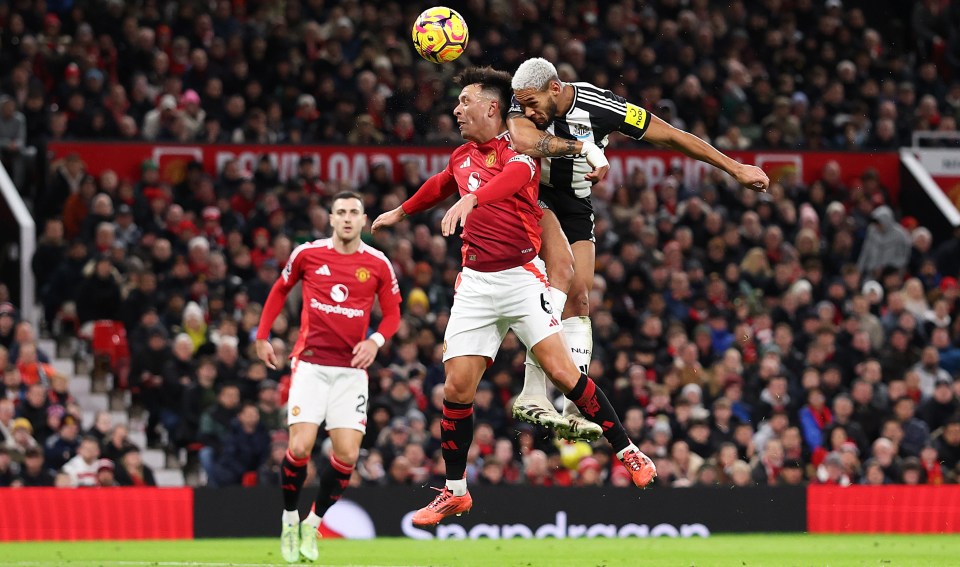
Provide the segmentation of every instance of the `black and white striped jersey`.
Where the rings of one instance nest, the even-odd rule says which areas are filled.
[[[641,139],[650,125],[650,116],[646,110],[628,102],[622,97],[608,90],[604,90],[585,82],[569,83],[575,91],[572,105],[568,112],[554,118],[545,131],[562,139],[594,142],[602,149],[607,145],[609,133],[618,131],[632,138]],[[584,178],[593,169],[583,156],[566,156],[541,159],[541,184],[560,190],[570,190],[579,198],[590,197],[592,184]],[[509,111],[523,113],[523,109],[514,96]]]

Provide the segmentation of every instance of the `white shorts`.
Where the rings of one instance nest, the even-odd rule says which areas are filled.
[[[454,300],[445,334],[443,361],[459,356],[478,355],[493,359],[498,351],[501,343],[508,330],[512,329],[528,349],[561,330],[559,313],[555,313],[550,302],[550,291],[544,263],[537,257],[524,265],[498,272],[480,272],[465,267],[459,277]]]
[[[345,428],[358,430],[365,433],[368,401],[368,376],[366,370],[353,368],[323,366],[294,359],[292,377],[287,406],[288,424],[303,423],[326,424],[326,430]]]

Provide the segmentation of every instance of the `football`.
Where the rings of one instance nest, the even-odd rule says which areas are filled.
[[[414,48],[426,60],[435,63],[444,63],[456,60],[465,50],[468,39],[468,30],[466,22],[458,12],[447,7],[437,6],[423,11],[416,20],[412,29],[412,37]]]

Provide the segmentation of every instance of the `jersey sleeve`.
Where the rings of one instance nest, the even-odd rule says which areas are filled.
[[[377,330],[385,339],[390,339],[397,330],[401,321],[400,306],[402,300],[398,283],[392,264],[385,258],[381,272],[378,291],[378,297],[383,317]]]
[[[578,94],[582,102],[591,106],[591,117],[599,118],[603,126],[610,131],[618,131],[627,136],[636,139],[642,139],[651,121],[648,111],[641,107],[608,90],[598,91],[581,89]]]
[[[282,310],[288,294],[301,278],[303,274],[301,258],[305,244],[294,249],[281,273],[281,277],[277,279],[271,290],[263,307],[256,335],[257,340],[264,340],[269,338],[270,331],[276,318]]]
[[[454,152],[451,156],[445,169],[427,179],[417,192],[402,203],[401,208],[405,214],[411,215],[428,210],[437,205],[453,194],[457,192],[458,188],[451,165],[458,152]]]
[[[385,257],[381,269],[378,290],[378,296],[381,306],[391,303],[395,303],[399,304],[401,301],[401,296],[398,281],[392,264]]]
[[[512,164],[519,163],[526,165],[529,169],[530,176],[528,181],[533,179],[536,175],[540,166],[540,161],[522,153],[517,152],[513,147],[511,143],[506,143],[501,149],[499,158],[504,169]]]
[[[302,253],[307,245],[303,244],[293,250],[284,268],[281,273],[281,276],[278,282],[282,282],[287,292],[301,279],[303,274],[302,265]]]

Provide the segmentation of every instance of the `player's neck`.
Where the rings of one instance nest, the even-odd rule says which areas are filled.
[[[568,83],[564,83],[557,105],[557,115],[560,116],[567,114],[570,110],[572,106],[574,98],[574,87]]]
[[[502,134],[507,131],[506,125],[501,121],[497,127],[484,130],[475,142],[480,146],[484,146],[493,142]],[[484,141],[480,141],[481,138]]]
[[[355,238],[349,241],[345,241],[334,235],[332,239],[334,249],[339,253],[344,255],[356,253],[359,249],[362,243],[361,238]]]

